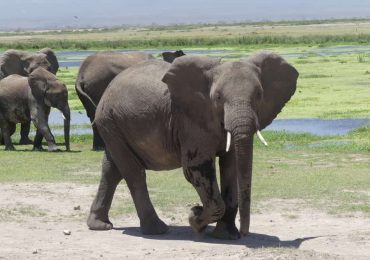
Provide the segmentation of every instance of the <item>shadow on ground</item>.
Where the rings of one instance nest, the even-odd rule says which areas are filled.
[[[130,227],[114,228],[115,230],[120,231],[125,235],[134,236],[140,237],[148,239],[165,240],[186,240],[199,242],[204,243],[221,244],[240,245],[244,245],[250,248],[262,248],[266,247],[273,248],[299,248],[301,244],[305,241],[317,238],[319,237],[309,237],[299,238],[292,240],[280,240],[278,237],[265,234],[251,233],[247,236],[238,240],[224,240],[216,239],[211,236],[211,231],[209,227],[204,234],[199,235],[194,233],[189,226],[170,226],[169,230],[166,234],[158,235],[143,235],[140,231],[140,227]]]

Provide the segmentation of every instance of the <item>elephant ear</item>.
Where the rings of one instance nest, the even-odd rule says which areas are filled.
[[[299,74],[296,69],[280,56],[277,54],[269,52],[261,52],[246,59],[260,68],[260,78],[263,91],[263,98],[258,108],[259,126],[261,130],[271,123],[281,111],[285,104],[290,100],[291,96],[295,93],[297,81]]]
[[[8,50],[1,55],[0,60],[0,66],[1,74],[3,74],[3,77],[10,76],[8,75],[15,74],[26,76],[27,74],[25,70],[24,70],[22,58],[25,54],[26,53],[14,50]]]
[[[48,71],[45,69],[40,67],[36,69],[29,75],[28,79],[28,83],[31,89],[32,95],[38,100],[42,100],[46,97],[46,93],[49,89],[49,85],[48,82],[55,81],[56,77]]]
[[[208,72],[213,68],[220,64],[221,60],[203,56],[183,56],[176,59],[172,64],[167,72],[163,77],[162,81],[167,84],[171,97],[172,102],[176,109],[193,119],[199,122],[204,122],[212,113],[211,108],[210,91],[211,79]]]
[[[51,66],[50,67],[50,72],[56,75],[57,72],[59,68],[59,64],[56,56],[53,50],[49,48],[44,48],[40,50],[39,53],[41,53],[45,54],[47,59],[49,62]]]

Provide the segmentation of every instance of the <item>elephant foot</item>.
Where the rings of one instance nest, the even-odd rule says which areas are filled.
[[[91,213],[89,217],[88,216],[87,224],[89,228],[89,229],[94,230],[110,230],[113,228],[113,224],[108,219],[104,221],[98,218],[95,214]]]
[[[11,146],[6,146],[5,149],[7,151],[15,151],[16,150],[14,146],[13,145]]]
[[[149,220],[145,221],[140,221],[140,225],[142,234],[147,235],[157,235],[162,234],[167,232],[169,228],[162,220],[157,217],[154,217]]]
[[[104,151],[105,149],[105,147],[103,146],[93,146],[92,150],[95,151]]]
[[[61,151],[58,147],[57,145],[53,144],[49,145],[48,146],[48,151],[51,152],[60,152]]]
[[[218,221],[216,226],[212,233],[212,236],[218,239],[231,240],[236,240],[241,238],[241,236],[239,232],[234,223],[230,224],[228,224],[222,221]]]
[[[21,138],[19,142],[20,145],[26,145],[33,144],[33,141],[31,140],[27,137],[28,138]]]
[[[201,206],[195,206],[191,208],[191,209],[188,220],[190,225],[194,231],[194,232],[201,233],[206,229],[207,225],[208,224],[204,224],[204,220],[203,222],[199,217],[202,213],[203,211],[203,207]]]
[[[34,146],[32,150],[35,151],[44,151],[45,149],[41,146]]]

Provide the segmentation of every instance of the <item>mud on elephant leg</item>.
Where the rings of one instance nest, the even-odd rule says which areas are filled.
[[[21,138],[19,142],[20,146],[21,145],[33,144],[32,139],[31,141],[29,137],[30,127],[31,121],[24,123],[21,124],[21,130],[20,132]]]
[[[108,213],[110,209],[113,197],[117,186],[122,179],[122,174],[121,176],[119,172],[110,155],[105,152],[102,164],[102,174],[97,194],[92,204],[87,222],[88,227],[93,230],[108,230],[113,228],[113,224],[109,221]]]
[[[195,165],[187,165],[184,169],[184,173],[187,180],[193,185],[197,192],[203,204],[203,207],[197,206],[192,208],[189,217],[189,222],[194,231],[199,232],[203,232],[208,224],[218,221],[224,214],[225,210],[225,205],[220,194],[216,179],[214,159],[209,159]]]

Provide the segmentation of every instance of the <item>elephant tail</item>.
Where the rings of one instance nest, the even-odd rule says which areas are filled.
[[[77,80],[76,83],[75,87],[77,94],[83,105],[87,113],[87,115],[93,123],[95,116],[96,105],[89,95],[84,91],[84,82]]]

